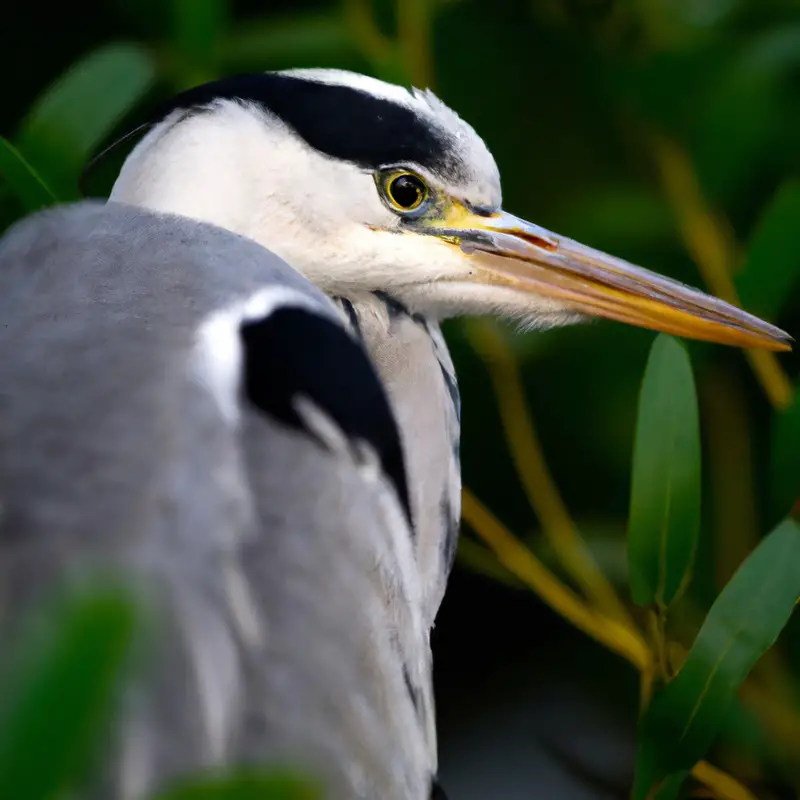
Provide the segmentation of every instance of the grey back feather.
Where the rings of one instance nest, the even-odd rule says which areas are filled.
[[[396,565],[400,506],[367,452],[325,449],[311,436],[281,424],[243,403],[235,426],[226,419],[212,391],[197,378],[197,329],[214,312],[246,300],[264,287],[280,286],[298,293],[318,314],[338,318],[323,295],[284,263],[253,242],[205,224],[113,204],[85,203],[40,214],[16,226],[0,243],[0,583],[4,630],[34,607],[56,582],[81,579],[96,569],[121,569],[143,587],[162,619],[160,646],[150,668],[131,680],[98,797],[137,798],[188,770],[234,763],[293,763],[323,778],[330,798],[426,799],[435,763],[409,689],[430,681],[404,649],[426,650],[427,629],[406,619],[414,610],[392,608],[392,600],[413,590],[392,581],[409,568]]]

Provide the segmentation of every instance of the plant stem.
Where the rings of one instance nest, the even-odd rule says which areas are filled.
[[[705,761],[700,761],[695,766],[692,772],[694,778],[714,790],[714,796],[722,800],[758,800],[758,798],[744,786],[727,773]]]
[[[393,44],[391,40],[382,33],[375,22],[371,0],[344,0],[344,13],[358,45],[366,58],[373,64],[379,64],[387,62],[392,57]]]
[[[397,0],[398,41],[403,57],[407,73],[413,85],[422,88],[432,87],[434,82],[434,74],[432,54],[431,21],[432,10],[429,6],[429,0]]]
[[[730,229],[708,206],[688,157],[675,143],[659,135],[653,137],[653,149],[665,194],[673,210],[686,248],[697,265],[706,284],[716,295],[730,303],[740,305],[737,293],[732,280],[733,269],[737,261],[737,248]],[[774,408],[784,410],[791,403],[793,392],[792,386],[774,353],[762,350],[746,350],[745,354],[757,379]]]
[[[467,334],[474,348],[484,362],[492,380],[509,449],[526,492],[529,502],[554,550],[565,569],[597,607],[606,615],[629,627],[633,627],[633,620],[611,584],[596,564],[569,515],[547,466],[524,395],[519,373],[512,354],[502,335],[492,323],[475,319],[467,324]]]
[[[576,627],[624,658],[643,674],[653,670],[653,659],[650,651],[636,628],[626,626],[592,609],[573,592],[565,586],[509,531],[480,502],[468,489],[464,488],[462,495],[463,518],[494,552],[501,563],[528,586],[555,611]],[[694,766],[692,773],[695,779],[712,789],[720,800],[758,800],[746,788],[730,775],[702,760]]]
[[[606,616],[590,607],[576,594],[555,577],[539,559],[499,522],[477,499],[466,487],[462,494],[462,511],[464,519],[496,554],[498,559],[510,572],[518,577],[555,611],[578,628],[623,657],[639,669],[645,668],[651,660],[650,653],[643,639],[636,629]]]

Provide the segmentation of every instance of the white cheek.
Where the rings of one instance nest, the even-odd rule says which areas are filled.
[[[344,229],[338,242],[341,246],[336,254],[331,254],[331,267],[326,276],[320,276],[316,282],[328,291],[342,291],[383,289],[395,293],[408,286],[440,280],[468,279],[470,267],[458,249],[433,236],[410,232],[378,230],[362,225],[350,225]]]
[[[417,311],[440,319],[460,315],[498,315],[517,320],[526,328],[545,328],[567,324],[580,320],[582,316],[557,301],[540,295],[526,293],[506,287],[474,282],[451,281],[408,287],[400,296],[410,307]]]

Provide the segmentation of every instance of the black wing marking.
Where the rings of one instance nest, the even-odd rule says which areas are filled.
[[[384,389],[367,355],[348,333],[333,320],[299,307],[278,308],[266,318],[243,323],[241,333],[244,349],[244,389],[246,397],[257,407],[288,425],[312,434],[295,408],[294,401],[299,394],[307,396],[333,419],[348,438],[361,439],[370,444],[379,457],[383,470],[393,484],[410,525],[412,516],[406,470],[399,430]]]

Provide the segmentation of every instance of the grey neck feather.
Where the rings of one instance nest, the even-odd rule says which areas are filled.
[[[439,326],[435,321],[409,311],[401,302],[382,291],[335,299],[351,331],[362,341],[383,381],[398,420],[405,451],[414,520],[416,553],[423,589],[423,620],[431,628],[441,602],[455,553],[460,515],[460,396],[451,358]]]

